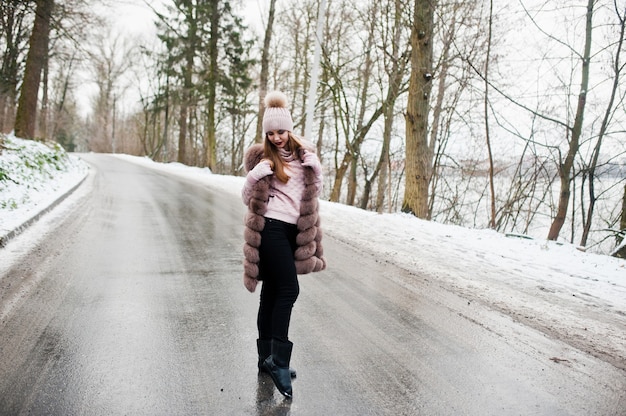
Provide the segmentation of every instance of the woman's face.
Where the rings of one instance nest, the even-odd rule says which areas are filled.
[[[267,139],[279,149],[284,148],[288,142],[289,138],[287,130],[271,130],[266,133]]]

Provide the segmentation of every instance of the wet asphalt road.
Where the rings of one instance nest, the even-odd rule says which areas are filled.
[[[439,288],[435,278],[410,274],[332,238],[332,230],[326,230],[325,249],[330,267],[326,272],[300,277],[301,293],[293,314],[290,337],[295,344],[292,363],[298,372],[292,401],[283,400],[268,377],[256,374],[255,319],[259,293],[250,294],[243,288],[241,258],[243,205],[239,199],[207,187],[105,155],[84,155],[93,172],[67,204],[72,204],[55,229],[18,256],[2,259],[20,237],[0,251],[0,415],[73,415],[626,415],[626,374],[608,364],[524,326],[495,311]]]

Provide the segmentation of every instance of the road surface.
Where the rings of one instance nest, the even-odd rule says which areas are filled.
[[[438,286],[434,278],[405,271],[332,239],[332,230],[326,230],[325,245],[329,270],[300,278],[301,293],[294,310],[290,336],[295,345],[291,365],[298,370],[293,400],[284,400],[267,376],[256,373],[255,319],[259,293],[251,294],[243,288],[241,258],[244,207],[240,200],[215,189],[110,156],[89,154],[82,157],[92,165],[90,176],[68,200],[0,251],[0,414],[5,415],[579,415],[626,415],[626,374],[619,369],[523,325],[497,311],[462,298]]]

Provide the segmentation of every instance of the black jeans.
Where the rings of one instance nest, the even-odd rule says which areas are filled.
[[[299,293],[299,285],[295,265],[294,254],[296,247],[296,241],[297,229],[296,225],[287,223],[266,217],[264,229],[261,234],[261,244],[259,249],[260,257],[260,277],[263,282],[260,297],[260,303],[257,320],[257,325],[259,333],[259,339],[276,339],[284,342],[288,341],[288,331],[292,309]]]

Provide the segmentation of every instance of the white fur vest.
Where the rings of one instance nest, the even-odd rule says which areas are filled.
[[[317,196],[316,178],[312,168],[304,166],[305,189],[303,193],[300,208],[300,216],[297,222],[298,233],[296,239],[297,248],[295,252],[295,261],[297,274],[305,274],[325,270],[326,264],[321,243],[322,237],[319,213],[319,204]],[[254,186],[245,217],[244,243],[244,284],[249,291],[254,292],[259,276],[259,249],[261,242],[261,232],[266,224],[264,216],[270,196],[270,184],[271,176],[267,176],[258,181]],[[263,144],[254,144],[244,154],[244,167],[246,172],[252,170],[260,161],[263,157]],[[302,159],[302,154],[298,155]]]

